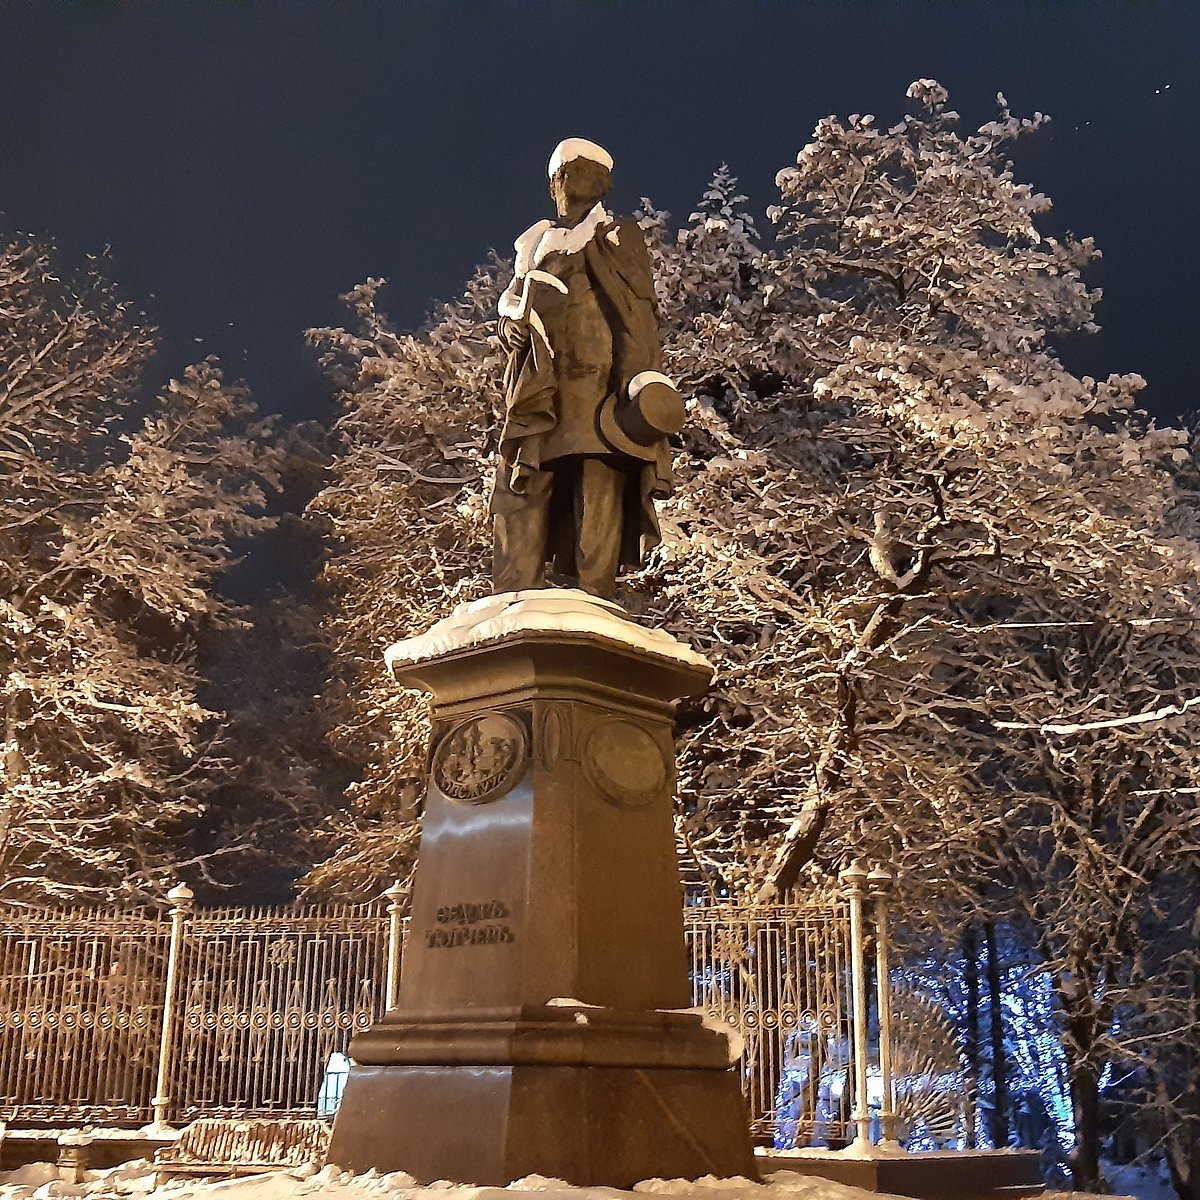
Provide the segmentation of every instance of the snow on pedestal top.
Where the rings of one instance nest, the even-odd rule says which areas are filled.
[[[397,642],[385,651],[385,662],[393,674],[398,667],[411,666],[454,651],[532,635],[584,635],[693,668],[713,671],[706,659],[664,631],[640,626],[617,604],[590,595],[578,589],[537,589],[496,594],[458,606],[450,616],[438,622],[423,634]]]

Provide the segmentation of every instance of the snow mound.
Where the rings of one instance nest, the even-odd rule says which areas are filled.
[[[709,1176],[698,1180],[648,1180],[627,1191],[605,1187],[576,1187],[559,1180],[531,1175],[502,1188],[459,1185],[444,1180],[421,1188],[404,1172],[381,1174],[373,1171],[357,1176],[333,1166],[302,1168],[223,1180],[169,1179],[156,1187],[154,1165],[141,1160],[109,1171],[88,1171],[84,1181],[75,1185],[60,1181],[55,1166],[43,1162],[0,1175],[0,1200],[53,1200],[58,1197],[97,1200],[308,1200],[368,1200],[372,1196],[386,1196],[409,1200],[634,1200],[638,1196],[688,1197],[697,1200],[887,1200],[879,1195],[821,1179],[784,1171],[768,1175],[763,1185],[741,1178],[722,1179]]]

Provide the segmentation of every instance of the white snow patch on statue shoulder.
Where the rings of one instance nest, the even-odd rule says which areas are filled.
[[[533,256],[539,242],[545,233],[554,225],[550,219],[542,219],[532,225],[519,236],[514,243],[515,257],[515,272],[517,276],[524,276],[533,266]]]
[[[548,272],[535,269],[529,272],[526,278],[528,283],[540,282],[553,288],[565,295],[569,294],[569,290],[566,284],[556,276]]]
[[[711,663],[667,632],[639,625],[618,605],[576,589],[549,588],[500,593],[458,606],[450,616],[436,623],[424,634],[395,643],[385,651],[384,658],[389,670],[420,663],[458,650],[520,638],[529,635],[585,635],[694,668],[711,671]]]
[[[613,165],[613,159],[610,153],[598,144],[584,138],[567,138],[560,142],[550,158],[547,169],[548,177],[552,178],[564,164],[578,158],[585,158],[601,164],[611,172]]]
[[[541,236],[532,257],[532,267],[537,267],[550,253],[574,254],[584,249],[600,228],[613,223],[614,219],[601,203],[597,203],[577,225],[570,227],[551,225]]]

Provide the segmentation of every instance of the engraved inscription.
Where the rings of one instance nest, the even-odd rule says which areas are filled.
[[[483,921],[504,919],[510,915],[503,901],[493,900],[480,903],[464,903],[439,907],[436,917],[439,924],[461,924],[470,925]]]
[[[450,948],[466,945],[493,945],[511,943],[516,940],[511,927],[503,921],[510,916],[507,906],[501,901],[493,900],[479,903],[462,903],[444,906],[438,909],[436,915],[437,927],[425,931],[426,946],[430,948]]]
[[[482,945],[512,943],[516,939],[510,927],[506,926],[489,926],[446,928],[437,928],[426,931],[426,945],[430,948],[450,948],[466,945]]]
[[[527,754],[527,740],[524,728],[517,720],[503,713],[492,713],[471,718],[458,725],[443,740],[434,756],[433,775],[435,784],[445,796],[461,802],[479,804],[497,799],[512,787],[523,772]]]

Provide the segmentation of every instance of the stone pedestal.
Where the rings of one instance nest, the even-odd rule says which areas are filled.
[[[757,1156],[765,1172],[791,1172],[873,1192],[926,1200],[1015,1200],[1037,1196],[1045,1190],[1041,1178],[1041,1153],[1036,1150],[950,1150],[907,1153],[872,1147],[868,1151],[807,1149],[790,1151],[762,1150]]]
[[[353,1169],[404,1170],[419,1179],[502,1185],[533,1172],[583,1185],[627,1186],[646,1177],[755,1176],[745,1111],[726,1036],[684,1009],[690,1002],[672,814],[675,776],[671,715],[675,699],[704,691],[712,672],[707,663],[667,635],[639,627],[619,607],[574,591],[513,592],[466,605],[423,637],[393,646],[388,658],[399,681],[433,693],[432,752],[423,833],[397,1008],[351,1044],[352,1068],[334,1130],[328,1161]]]

